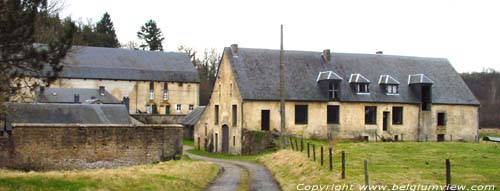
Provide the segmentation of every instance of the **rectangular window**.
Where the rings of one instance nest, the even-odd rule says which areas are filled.
[[[152,100],[154,99],[154,82],[150,82],[149,87],[149,99]]]
[[[360,93],[369,93],[369,84],[367,83],[360,83],[358,84],[357,85],[357,92]]]
[[[338,98],[339,94],[339,84],[335,84],[334,82],[330,82],[329,84],[328,95],[330,100],[333,100]]]
[[[232,105],[232,122],[233,126],[236,126],[237,124],[237,105]]]
[[[232,96],[232,93],[233,85],[234,84],[230,83],[230,87],[229,92],[230,90],[230,96]]]
[[[386,93],[389,94],[398,94],[398,85],[386,85]]]
[[[215,115],[214,118],[215,122],[214,120],[215,125],[218,125],[219,123],[219,105],[215,105],[214,114]]]
[[[182,108],[181,104],[176,104],[176,110],[177,112],[181,112]]]
[[[392,110],[392,124],[395,125],[399,125],[403,124],[403,107],[393,107]]]
[[[327,108],[327,124],[339,124],[339,106],[328,105]]]
[[[440,126],[445,126],[446,124],[446,114],[443,112],[439,112],[437,115],[437,125]]]
[[[168,86],[167,82],[164,83],[163,96],[163,100],[168,100]]]
[[[365,106],[365,124],[376,124],[377,122],[377,107],[375,106]]]
[[[295,105],[295,124],[307,124],[308,122],[308,105]]]
[[[165,113],[166,115],[170,115],[170,106],[169,105],[165,107]]]
[[[192,111],[194,109],[194,105],[193,104],[189,104],[189,111]]]

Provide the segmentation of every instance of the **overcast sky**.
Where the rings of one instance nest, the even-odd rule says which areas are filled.
[[[105,11],[111,15],[119,41],[123,44],[129,41],[138,41],[136,33],[149,18],[155,20],[165,35],[164,47],[165,51],[175,51],[180,44],[196,48],[200,53],[206,48],[216,48],[219,52],[224,47],[234,43],[242,47],[279,49],[279,32],[280,24],[284,24],[284,49],[295,50],[321,51],[326,48],[336,52],[361,53],[374,53],[380,49],[386,54],[448,58],[458,72],[480,71],[484,68],[500,69],[500,0],[472,0],[465,1],[457,0],[416,0],[412,1],[398,0],[338,0],[303,0],[299,1],[287,0],[247,0],[243,1],[233,0],[179,0],[175,1],[159,0],[142,0],[138,1],[126,0],[65,0],[65,8],[61,15],[84,20],[91,19],[96,23]]]

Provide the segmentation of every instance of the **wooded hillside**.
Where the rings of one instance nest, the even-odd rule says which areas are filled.
[[[462,77],[481,104],[480,111],[480,128],[500,128],[500,72],[490,69],[488,69],[481,72],[465,73],[461,74]]]

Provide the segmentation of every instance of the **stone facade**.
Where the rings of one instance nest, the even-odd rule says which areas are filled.
[[[121,125],[47,124],[15,124],[10,136],[5,135],[0,138],[0,167],[4,167],[29,170],[80,169],[125,166],[150,163],[160,161],[169,160],[182,153],[182,125],[143,125],[139,126],[129,125]]]

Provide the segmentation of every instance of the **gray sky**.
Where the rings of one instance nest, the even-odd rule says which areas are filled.
[[[328,48],[335,52],[364,53],[374,53],[380,49],[386,54],[448,58],[458,72],[480,71],[484,68],[500,69],[500,26],[500,1],[490,0],[416,0],[412,1],[402,0],[300,0],[248,0],[244,1],[234,0],[179,0],[175,1],[165,0],[142,0],[138,1],[126,0],[65,0],[65,8],[61,15],[85,21],[89,18],[97,22],[105,11],[109,12],[114,23],[118,39],[122,44],[131,41],[139,42],[136,33],[149,18],[155,20],[165,35],[164,47],[165,51],[175,51],[180,44],[196,48],[200,53],[206,48],[216,48],[219,52],[224,47],[234,43],[242,47],[279,49],[279,25],[284,24],[284,49],[296,50],[321,51]]]

